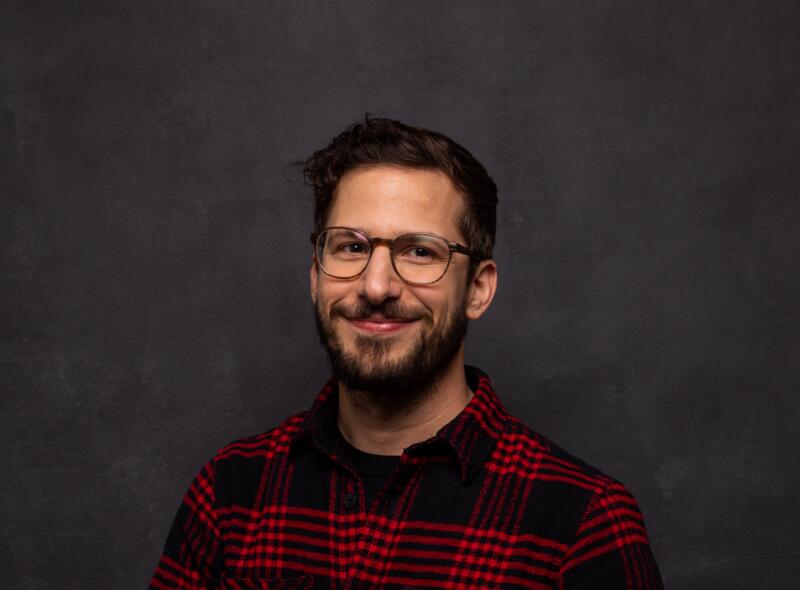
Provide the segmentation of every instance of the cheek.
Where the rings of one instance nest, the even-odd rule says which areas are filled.
[[[464,314],[465,312],[466,292],[462,289],[454,289],[448,292],[448,296],[440,304],[440,316],[439,321],[443,323],[448,323],[458,314]]]
[[[440,326],[446,324],[453,312],[456,302],[452,297],[455,295],[441,294],[437,297],[433,297],[419,298],[419,303],[426,308],[431,315],[434,324]]]
[[[352,290],[348,285],[325,280],[321,276],[318,284],[317,297],[318,300],[317,305],[320,310],[330,310],[332,306],[342,301],[348,301],[348,296]]]

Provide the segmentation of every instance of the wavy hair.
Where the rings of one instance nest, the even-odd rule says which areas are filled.
[[[304,177],[313,190],[314,204],[314,233],[318,233],[324,227],[337,184],[348,171],[361,166],[384,164],[413,168],[438,170],[446,174],[457,189],[464,196],[467,207],[459,225],[469,248],[476,253],[477,259],[471,260],[470,277],[480,260],[492,259],[496,228],[497,187],[485,168],[468,150],[443,134],[404,124],[398,121],[366,115],[363,121],[356,122],[334,138],[326,147],[316,151],[302,163]]]

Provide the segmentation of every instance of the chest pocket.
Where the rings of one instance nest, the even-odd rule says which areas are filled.
[[[298,577],[274,579],[244,578],[238,578],[224,577],[221,581],[221,590],[311,590],[313,587],[313,577],[309,575],[296,576]]]

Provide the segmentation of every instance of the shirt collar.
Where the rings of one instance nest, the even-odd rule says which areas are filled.
[[[434,455],[441,456],[443,448],[457,461],[462,481],[467,482],[475,476],[491,453],[507,424],[509,416],[492,387],[489,377],[477,368],[465,366],[467,382],[474,394],[464,410],[430,439],[413,445],[406,449],[406,455],[422,458]],[[292,445],[309,435],[318,449],[329,454],[336,454],[339,449],[337,433],[338,393],[338,381],[333,377],[322,389],[291,438]]]

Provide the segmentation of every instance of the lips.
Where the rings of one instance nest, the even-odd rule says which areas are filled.
[[[373,333],[391,333],[396,332],[412,324],[416,320],[408,319],[375,317],[363,318],[348,318],[349,322],[358,329]]]
[[[330,313],[332,321],[338,319],[344,321],[354,330],[362,335],[366,334],[377,336],[384,334],[389,335],[399,332],[421,320],[427,320],[422,310],[399,304],[396,300],[387,300],[378,305],[372,305],[367,301],[360,299],[351,305],[346,305],[341,301],[333,306]]]

